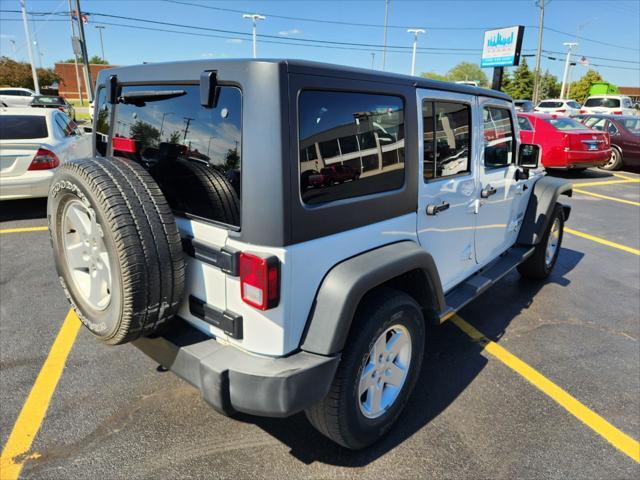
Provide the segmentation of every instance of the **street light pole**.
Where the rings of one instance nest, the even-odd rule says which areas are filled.
[[[79,33],[82,46],[82,53],[84,69],[83,70],[88,98],[90,104],[94,99],[94,86],[91,78],[89,60],[87,50],[85,34],[80,5],[80,0],[75,0],[76,6],[76,14],[77,16]]]
[[[103,61],[107,60],[105,58],[103,40],[103,30],[107,27],[100,25],[96,25],[95,28],[98,29],[100,37],[100,43],[101,47],[102,59]]]
[[[540,79],[541,57],[542,42],[544,23],[544,13],[545,5],[551,1],[549,0],[539,0],[535,3],[540,9],[539,25],[538,32],[538,41],[536,55],[536,64],[534,74],[534,90],[532,100],[535,106],[539,102],[540,90]]]
[[[425,30],[421,29],[408,29],[407,31],[408,33],[412,33],[414,36],[413,41],[412,64],[411,71],[411,75],[414,76],[415,74],[416,55],[418,34],[426,34]]]
[[[572,49],[578,46],[578,43],[574,42],[566,42],[562,44],[568,48],[568,50],[564,70],[563,80],[561,90],[560,98],[563,99],[565,98],[565,92],[567,85],[569,67]]]
[[[34,85],[35,92],[39,95],[40,91],[32,48],[30,32],[28,26],[26,10],[26,4],[25,0],[21,0],[20,2],[25,33],[27,42],[28,53],[30,61]]]
[[[388,8],[389,0],[385,0],[385,6],[384,29],[384,39],[383,43],[382,62],[382,71],[385,71],[386,61],[387,38],[387,32],[388,12]]]
[[[264,20],[267,18],[259,14],[243,14],[243,18],[252,20],[252,27],[253,49],[253,58],[256,58],[257,56],[256,25],[258,20]]]

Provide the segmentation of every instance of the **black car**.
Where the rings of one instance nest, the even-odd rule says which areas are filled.
[[[573,117],[586,126],[596,130],[609,132],[612,148],[612,154],[609,162],[600,168],[607,170],[617,170],[623,167],[623,165],[640,165],[640,116],[602,115],[595,115],[587,114]]]
[[[533,112],[535,107],[532,101],[528,100],[514,100],[514,102],[515,110],[519,112]]]
[[[75,121],[76,120],[74,107],[64,98],[59,96],[53,96],[41,95],[39,96],[35,96],[30,105],[31,107],[42,108],[56,108],[60,110],[66,114],[69,118]]]

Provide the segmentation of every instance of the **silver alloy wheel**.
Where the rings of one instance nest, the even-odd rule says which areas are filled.
[[[366,418],[376,418],[382,415],[392,406],[399,396],[409,371],[412,351],[411,338],[408,329],[401,325],[394,325],[387,329],[378,337],[368,355],[367,362],[362,371],[359,382],[358,390],[360,411]]]
[[[611,168],[617,163],[618,159],[618,153],[616,149],[612,148],[611,156],[610,157],[609,161],[605,164],[605,168]]]
[[[62,219],[62,233],[65,259],[77,291],[81,294],[84,300],[95,310],[105,310],[110,303],[112,288],[112,276],[110,259],[104,241],[104,235],[101,227],[96,220],[95,212],[79,200],[72,200],[64,208]]]
[[[551,266],[558,247],[560,235],[560,219],[556,217],[552,225],[547,244],[545,255],[545,263],[547,267]]]

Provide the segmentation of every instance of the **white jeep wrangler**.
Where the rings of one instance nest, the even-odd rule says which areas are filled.
[[[559,194],[572,194],[569,182],[545,176],[538,168],[539,146],[520,144],[512,99],[501,93],[465,85],[299,61],[242,60],[152,64],[101,71],[94,114],[95,157],[66,163],[58,169],[49,193],[48,218],[57,268],[64,291],[86,327],[105,344],[131,343],[200,390],[204,399],[221,412],[281,417],[305,410],[311,423],[326,436],[349,449],[364,448],[385,434],[399,416],[420,374],[427,323],[441,323],[516,267],[524,276],[543,279],[555,265],[569,208],[558,203]]]

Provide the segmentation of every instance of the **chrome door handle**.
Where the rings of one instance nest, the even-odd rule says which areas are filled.
[[[497,193],[497,189],[491,186],[492,185],[487,185],[487,187],[481,191],[481,198],[487,198]]]
[[[450,205],[448,202],[443,201],[441,204],[433,204],[427,205],[426,210],[426,214],[429,215],[435,215],[439,213],[448,209],[449,209]]]

